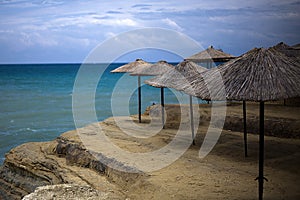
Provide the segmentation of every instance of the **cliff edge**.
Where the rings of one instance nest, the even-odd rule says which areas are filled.
[[[160,170],[147,173],[143,173],[134,167],[106,155],[99,153],[95,156],[90,153],[83,144],[75,130],[64,133],[54,141],[46,142],[32,142],[21,145],[8,152],[4,163],[0,168],[0,199],[20,199],[36,190],[37,193],[46,192],[57,197],[63,190],[91,191],[89,198],[102,199],[202,199],[222,199],[226,198],[247,199],[256,198],[257,186],[254,180],[257,174],[257,162],[258,148],[257,135],[249,133],[249,158],[243,158],[242,117],[241,104],[235,104],[228,107],[223,133],[213,151],[204,160],[198,157],[199,148],[204,137],[210,121],[210,105],[201,105],[199,110],[201,119],[196,137],[196,145],[191,147],[175,162]],[[266,174],[272,177],[271,181],[265,184],[265,195],[271,199],[284,199],[300,197],[298,190],[299,179],[300,153],[299,155],[300,144],[299,139],[289,139],[266,136],[266,159],[265,166]],[[161,148],[170,142],[175,135],[180,122],[189,124],[189,107],[180,110],[178,106],[168,104],[166,108],[168,120],[165,125],[165,129],[156,135],[147,139],[128,136],[120,130],[114,119],[110,118],[99,123],[106,135],[119,147],[132,152],[148,152]],[[291,138],[299,138],[299,108],[287,107],[275,105],[266,105],[266,131],[268,135],[283,136]],[[255,133],[258,126],[258,105],[249,103],[247,112],[248,126],[248,131]],[[143,122],[140,126],[146,126],[150,119],[148,110],[143,116]],[[159,115],[159,107],[155,106],[150,110]],[[82,128],[93,132],[92,125]],[[137,121],[136,116],[132,116],[133,121]],[[181,111],[186,111],[180,118]],[[123,123],[128,123],[124,118]],[[108,166],[106,163],[113,164]]]

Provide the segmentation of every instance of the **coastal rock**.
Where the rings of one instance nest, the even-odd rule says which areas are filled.
[[[66,184],[90,185],[92,188],[108,194],[106,195],[112,199],[122,199],[121,189],[116,184],[112,184],[116,179],[124,185],[135,179],[138,175],[133,175],[134,177],[127,176],[124,182],[118,177],[119,173],[114,174],[114,171],[110,169],[92,156],[84,149],[75,131],[71,131],[64,134],[55,140],[50,142],[43,142],[27,143],[19,146],[11,150],[6,156],[5,162],[0,169],[0,199],[18,199],[34,191],[37,187],[49,185]],[[105,176],[109,173],[110,176]]]
[[[74,184],[62,184],[58,185],[51,185],[39,187],[32,193],[28,195],[27,195],[21,200],[35,200],[39,199],[48,200],[66,200],[70,199],[83,200],[105,200],[109,199],[108,195],[104,193],[101,193],[98,191],[89,186],[82,186]]]
[[[73,191],[85,190],[81,195],[92,195],[89,198],[126,199],[140,199],[141,195],[148,199],[185,199],[190,195],[190,199],[196,199],[201,195],[210,191],[212,195],[211,186],[218,184],[218,176],[222,177],[226,180],[233,176],[230,180],[244,187],[254,183],[245,181],[256,176],[256,165],[246,163],[242,156],[242,142],[241,133],[243,129],[241,106],[235,104],[228,107],[224,128],[233,131],[224,131],[219,141],[219,145],[208,160],[198,160],[198,146],[192,146],[185,155],[175,165],[169,166],[170,170],[164,170],[147,174],[140,171],[133,166],[115,159],[113,155],[105,155],[100,152],[94,153],[87,150],[75,130],[64,133],[55,140],[48,142],[32,142],[21,145],[8,152],[4,163],[0,168],[0,199],[8,200],[32,198],[39,199],[36,195],[43,194],[55,195],[58,200],[67,189],[66,195],[73,195]],[[172,141],[180,121],[189,125],[189,107],[181,109],[177,106],[165,106],[168,117],[165,128],[159,133],[147,140],[126,135],[116,125],[115,118],[111,118],[99,123],[111,141],[124,150],[134,152],[149,152],[160,148]],[[284,181],[288,185],[278,189],[296,191],[293,187],[298,179],[292,179],[293,175],[298,173],[299,166],[298,159],[299,146],[297,141],[278,139],[274,137],[268,141],[273,143],[268,146],[281,149],[281,151],[271,156],[271,152],[277,152],[273,149],[266,153],[271,159],[266,160],[266,167],[276,167],[273,172],[284,170],[278,177],[285,177],[287,172],[290,179]],[[299,108],[266,105],[266,114],[265,119],[266,135],[281,134],[280,136],[299,138]],[[199,109],[200,115],[200,125],[195,144],[201,144],[211,118],[210,111],[210,105],[201,105]],[[258,126],[257,118],[258,108],[257,104],[249,104],[247,112],[248,131],[255,133]],[[252,154],[251,159],[256,160],[252,155],[257,155],[257,141],[256,136],[249,134],[249,150]],[[150,109],[143,115],[143,122],[139,126],[146,126],[149,120]],[[93,138],[97,136],[93,132],[93,125],[82,128]],[[179,189],[178,181],[184,187],[190,183],[195,189],[190,192],[189,188]],[[159,117],[160,108],[155,105],[151,110]],[[229,166],[239,166],[231,170],[235,173],[226,174]],[[239,165],[226,162],[230,160],[238,160]],[[201,183],[204,176],[209,178],[205,183]],[[224,194],[229,200],[230,195],[226,190]],[[214,195],[208,196],[206,199],[216,199]],[[80,194],[75,193],[76,199],[81,199]],[[290,164],[288,170],[285,164],[287,160]],[[178,177],[182,174],[184,175],[174,181],[172,177]],[[245,175],[244,179],[239,177],[239,173]],[[237,184],[233,184],[232,189],[236,190]],[[137,122],[137,116],[132,116],[133,120]],[[211,171],[213,165],[218,171]],[[26,197],[23,197],[35,191],[36,193]],[[292,197],[299,194],[289,193]],[[239,195],[244,194],[240,189]],[[251,169],[251,176],[247,173]],[[183,109],[186,113],[180,114]],[[245,194],[251,196],[252,192]],[[239,167],[244,166],[244,171]],[[235,130],[240,132],[231,133]],[[185,120],[180,120],[181,116]],[[279,186],[271,185],[275,188]],[[221,174],[216,176],[217,172]],[[175,193],[177,197],[173,198]],[[242,182],[238,182],[241,178]]]

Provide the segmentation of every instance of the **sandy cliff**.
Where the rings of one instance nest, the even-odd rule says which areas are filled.
[[[254,134],[249,134],[249,157],[245,158],[243,154],[242,121],[241,106],[235,104],[228,107],[226,120],[222,134],[217,144],[211,153],[203,159],[198,158],[198,151],[207,130],[210,118],[210,105],[202,105],[199,109],[201,120],[196,138],[196,145],[191,147],[175,162],[159,170],[145,173],[126,173],[117,169],[127,169],[127,171],[140,171],[134,167],[119,161],[110,156],[98,153],[96,157],[91,155],[82,143],[75,130],[64,133],[54,141],[33,143],[26,143],[11,150],[6,156],[6,160],[0,170],[0,199],[20,199],[40,186],[63,184],[73,184],[94,189],[100,192],[96,194],[95,199],[193,199],[255,199],[257,195],[257,182],[253,180],[257,177],[258,136]],[[298,187],[300,183],[300,143],[299,139],[300,133],[300,125],[299,108],[276,105],[266,105],[266,131],[268,135],[275,135],[280,137],[266,137],[266,155],[265,172],[270,181],[265,183],[265,197],[272,199],[296,199],[300,197]],[[124,150],[132,152],[148,152],[159,149],[169,143],[176,134],[180,118],[178,106],[167,105],[168,120],[164,129],[154,136],[147,139],[130,137],[122,132],[116,124],[113,117],[99,123],[105,133],[114,143]],[[254,104],[248,104],[248,131],[257,134],[258,120],[258,106]],[[146,126],[149,119],[149,109],[143,117],[144,121],[140,126]],[[183,114],[184,119],[188,119],[188,105]],[[154,106],[153,113],[160,110]],[[113,163],[110,167],[102,163]],[[183,120],[183,123],[189,123],[188,120]]]

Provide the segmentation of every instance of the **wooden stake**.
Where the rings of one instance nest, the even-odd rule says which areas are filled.
[[[164,89],[165,88],[161,87],[161,105],[162,119],[162,127],[164,128],[165,119],[164,110]]]
[[[138,109],[139,119],[139,123],[141,123],[141,78],[142,77],[138,76]]]
[[[193,111],[193,106],[192,97],[193,96],[189,95],[190,103],[190,117],[191,127],[192,133],[193,145],[195,145],[195,138],[194,140],[195,137],[194,130],[194,126]]]
[[[262,200],[263,198],[263,192],[264,176],[264,103],[262,100],[260,103],[260,119],[259,123],[260,125],[259,142],[259,175],[258,179],[259,183],[259,200]]]
[[[246,120],[247,122],[246,117],[246,103],[247,102],[243,101],[243,116],[244,132],[244,149],[245,157],[248,157],[247,146],[247,125]]]

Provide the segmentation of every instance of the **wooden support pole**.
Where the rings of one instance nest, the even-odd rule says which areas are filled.
[[[190,103],[190,115],[191,129],[192,133],[193,145],[195,145],[195,138],[194,127],[194,123],[193,110],[193,106],[192,97],[193,96],[189,95]]]
[[[164,89],[165,88],[161,87],[161,105],[162,119],[162,126],[164,129],[165,120],[164,105]]]
[[[260,103],[260,119],[259,123],[260,125],[259,142],[259,175],[258,179],[259,183],[259,200],[262,200],[263,198],[263,192],[264,176],[264,103],[262,100]]]
[[[142,77],[138,76],[138,111],[139,119],[139,123],[141,123],[141,78]]]
[[[244,149],[245,157],[248,157],[247,144],[247,125],[246,120],[247,122],[246,113],[246,101],[243,101],[243,117],[244,133]]]

